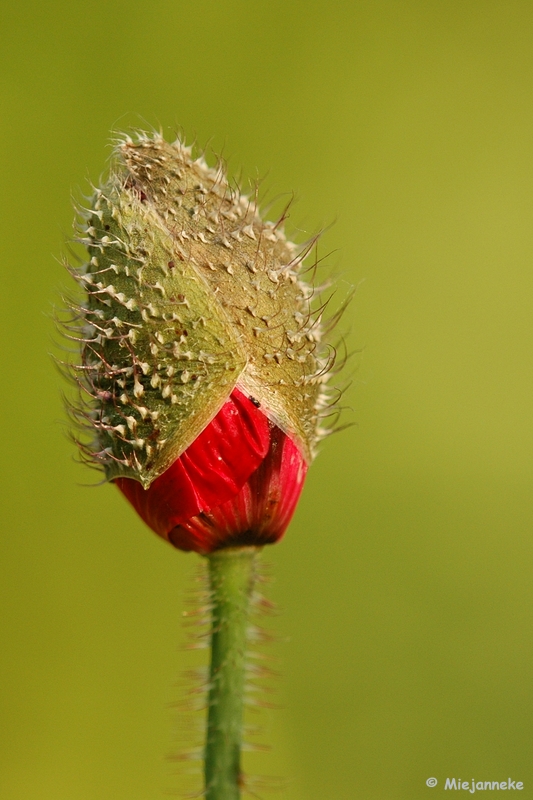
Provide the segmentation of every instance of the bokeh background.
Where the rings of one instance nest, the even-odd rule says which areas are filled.
[[[338,298],[359,287],[345,318],[349,349],[363,351],[354,357],[345,420],[356,424],[326,442],[312,470],[297,515],[285,540],[267,553],[276,580],[268,594],[280,604],[278,709],[262,712],[271,754],[250,757],[248,772],[287,778],[273,794],[257,789],[257,795],[291,800],[414,799],[441,795],[445,778],[524,781],[524,795],[532,796],[533,517],[533,9],[529,0],[354,0],[344,3],[307,0],[168,2],[18,0],[1,7],[1,372],[2,378],[1,523],[0,796],[6,800],[150,800],[187,788],[167,754],[174,751],[181,719],[171,704],[180,699],[179,675],[188,662],[181,614],[199,559],[172,550],[146,529],[112,487],[86,488],[93,476],[73,461],[73,449],[63,434],[62,383],[51,362],[54,328],[50,315],[67,280],[58,261],[72,226],[71,194],[78,198],[105,172],[111,128],[160,126],[171,138],[177,129],[227,157],[232,175],[263,176],[271,194],[296,192],[289,228],[301,237],[327,227],[318,252],[339,278]]]

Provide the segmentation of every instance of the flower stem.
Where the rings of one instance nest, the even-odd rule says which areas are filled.
[[[237,547],[218,550],[208,556],[212,612],[210,678],[209,685],[207,731],[205,754],[205,800],[238,800],[242,783],[241,762],[241,752],[244,699],[245,665],[249,604],[255,576],[255,564],[258,551],[257,547]]]

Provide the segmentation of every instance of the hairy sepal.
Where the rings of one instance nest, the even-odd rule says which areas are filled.
[[[179,142],[167,143],[159,136],[141,135],[134,141],[128,137],[117,144],[110,178],[103,188],[96,190],[91,209],[84,215],[84,242],[90,254],[89,264],[76,275],[89,296],[81,311],[82,360],[73,370],[83,398],[73,415],[92,432],[90,440],[80,443],[86,459],[104,468],[107,478],[130,477],[147,487],[177,459],[213,419],[236,386],[257,402],[271,421],[294,440],[308,465],[315,454],[317,443],[327,432],[320,423],[329,411],[330,395],[327,383],[333,359],[322,343],[321,314],[312,311],[313,288],[300,278],[300,267],[311,246],[297,247],[286,239],[280,223],[262,222],[255,202],[230,186],[220,165],[214,170]]]
[[[91,387],[99,401],[94,420],[107,478],[130,477],[137,479],[146,487],[181,455],[217,413],[230,394],[246,364],[246,355],[236,331],[205,280],[190,261],[182,258],[170,233],[165,229],[151,204],[143,201],[137,190],[117,180],[105,190],[97,192],[87,231],[90,237],[87,243],[91,259],[82,280],[88,293],[86,320],[94,338],[85,342],[82,353],[82,362]]]

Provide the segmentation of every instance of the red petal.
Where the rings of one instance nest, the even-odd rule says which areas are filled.
[[[167,538],[169,531],[198,514],[224,503],[237,493],[266,456],[270,445],[269,423],[266,417],[254,404],[236,388],[218,414],[182,455],[145,490],[139,482],[126,478],[119,478],[114,481],[143,519],[155,532]]]
[[[182,523],[169,533],[169,539],[177,548],[205,553],[221,547],[243,545],[262,545],[279,540],[288,526],[303,487],[307,466],[297,446],[284,432],[271,424],[271,445],[269,453],[237,494],[225,502]]]

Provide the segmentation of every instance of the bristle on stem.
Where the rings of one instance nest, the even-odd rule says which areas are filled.
[[[246,661],[250,603],[255,577],[255,569],[258,547],[241,547],[218,550],[208,556],[212,606],[211,659],[209,681],[207,731],[205,755],[205,800],[236,800],[240,799],[243,780],[241,765],[244,701],[247,666]]]

